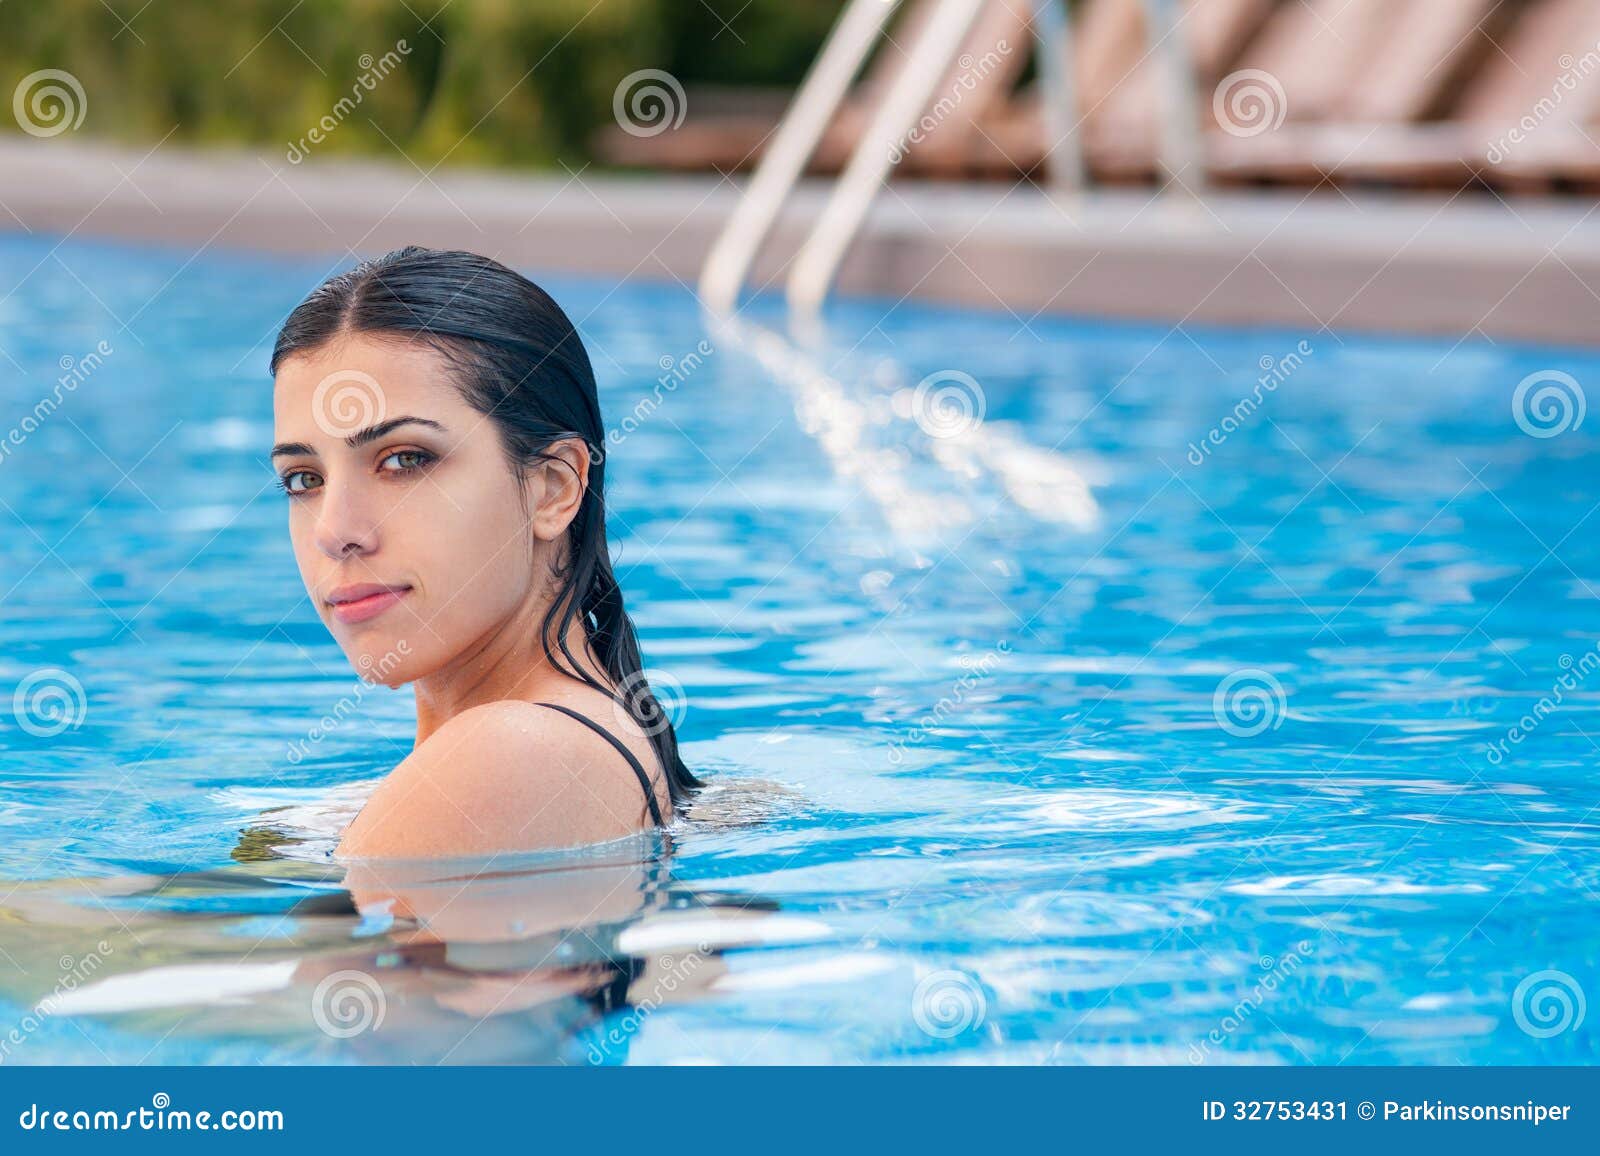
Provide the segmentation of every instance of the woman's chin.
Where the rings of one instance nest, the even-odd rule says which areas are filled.
[[[394,689],[415,679],[413,651],[408,642],[402,639],[390,645],[371,646],[365,645],[359,648],[345,648],[346,656],[360,678],[366,682]]]

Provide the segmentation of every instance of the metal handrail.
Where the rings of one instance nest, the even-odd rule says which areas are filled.
[[[699,297],[714,312],[733,311],[755,257],[898,0],[851,0],[783,117],[738,206],[710,250],[700,278]],[[886,96],[852,153],[821,214],[790,267],[786,293],[792,312],[810,316],[821,308],[842,260],[911,132],[987,0],[925,0],[936,7]],[[1034,0],[1034,28],[1039,51],[1042,124],[1047,135],[1046,163],[1052,187],[1068,192],[1086,184],[1081,135],[1077,130],[1072,35],[1063,0]]]
[[[740,203],[712,247],[702,271],[699,290],[702,301],[714,310],[732,310],[755,256],[876,38],[896,5],[896,0],[852,0],[832,31],[771,140]]]
[[[1207,177],[1200,131],[1199,111],[1196,99],[1196,73],[1190,48],[1182,34],[1178,0],[1145,0],[1147,35],[1160,73],[1159,130],[1159,162],[1161,168],[1181,189],[1196,192],[1205,184]]]
[[[912,128],[925,109],[937,83],[956,56],[963,39],[986,0],[940,0],[886,98],[870,122],[813,229],[794,260],[786,286],[786,295],[792,310],[808,315],[819,310],[841,261]]]
[[[1077,114],[1076,75],[1073,34],[1062,0],[1034,0],[1033,21],[1041,95],[1041,122],[1046,135],[1044,160],[1051,187],[1062,192],[1075,192],[1087,185],[1087,170]]]

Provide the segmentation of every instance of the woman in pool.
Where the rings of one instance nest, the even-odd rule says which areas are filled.
[[[635,633],[611,566],[605,535],[603,427],[591,363],[569,318],[547,294],[519,274],[480,255],[407,247],[327,280],[291,313],[273,350],[275,433],[272,464],[289,501],[289,529],[300,573],[317,612],[362,677],[392,687],[412,683],[417,707],[416,747],[379,785],[338,844],[341,858],[435,857],[559,847],[612,839],[668,822],[698,783],[679,758],[674,730],[646,683]]]

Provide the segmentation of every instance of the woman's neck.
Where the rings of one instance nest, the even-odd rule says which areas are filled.
[[[413,682],[417,711],[417,742],[418,746],[449,719],[473,707],[501,700],[535,701],[578,680],[552,663],[540,641],[540,628],[548,604],[526,605],[443,668]],[[579,668],[603,683],[608,681],[579,620],[574,618],[566,627],[566,648],[578,660]],[[559,646],[552,640],[551,649],[567,664]]]

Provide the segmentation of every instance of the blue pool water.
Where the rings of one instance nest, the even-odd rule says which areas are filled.
[[[691,765],[717,787],[671,839],[426,878],[446,953],[411,950],[381,911],[353,913],[321,858],[350,804],[410,747],[410,695],[360,685],[303,597],[264,456],[272,430],[266,352],[278,320],[332,264],[6,236],[0,249],[0,1033],[19,1027],[0,1063],[554,1060],[559,1062],[1580,1063],[1600,1057],[1592,999],[1599,993],[1600,495],[1594,418],[1548,437],[1556,391],[1600,385],[1595,353],[1286,330],[1222,330],[1061,320],[868,301],[842,302],[804,356],[769,330],[709,330],[684,290],[541,277],[585,333],[611,428],[612,531],[622,582]],[[332,1010],[326,979],[344,976],[353,1004]],[[755,305],[745,319],[776,327],[776,308]]]

